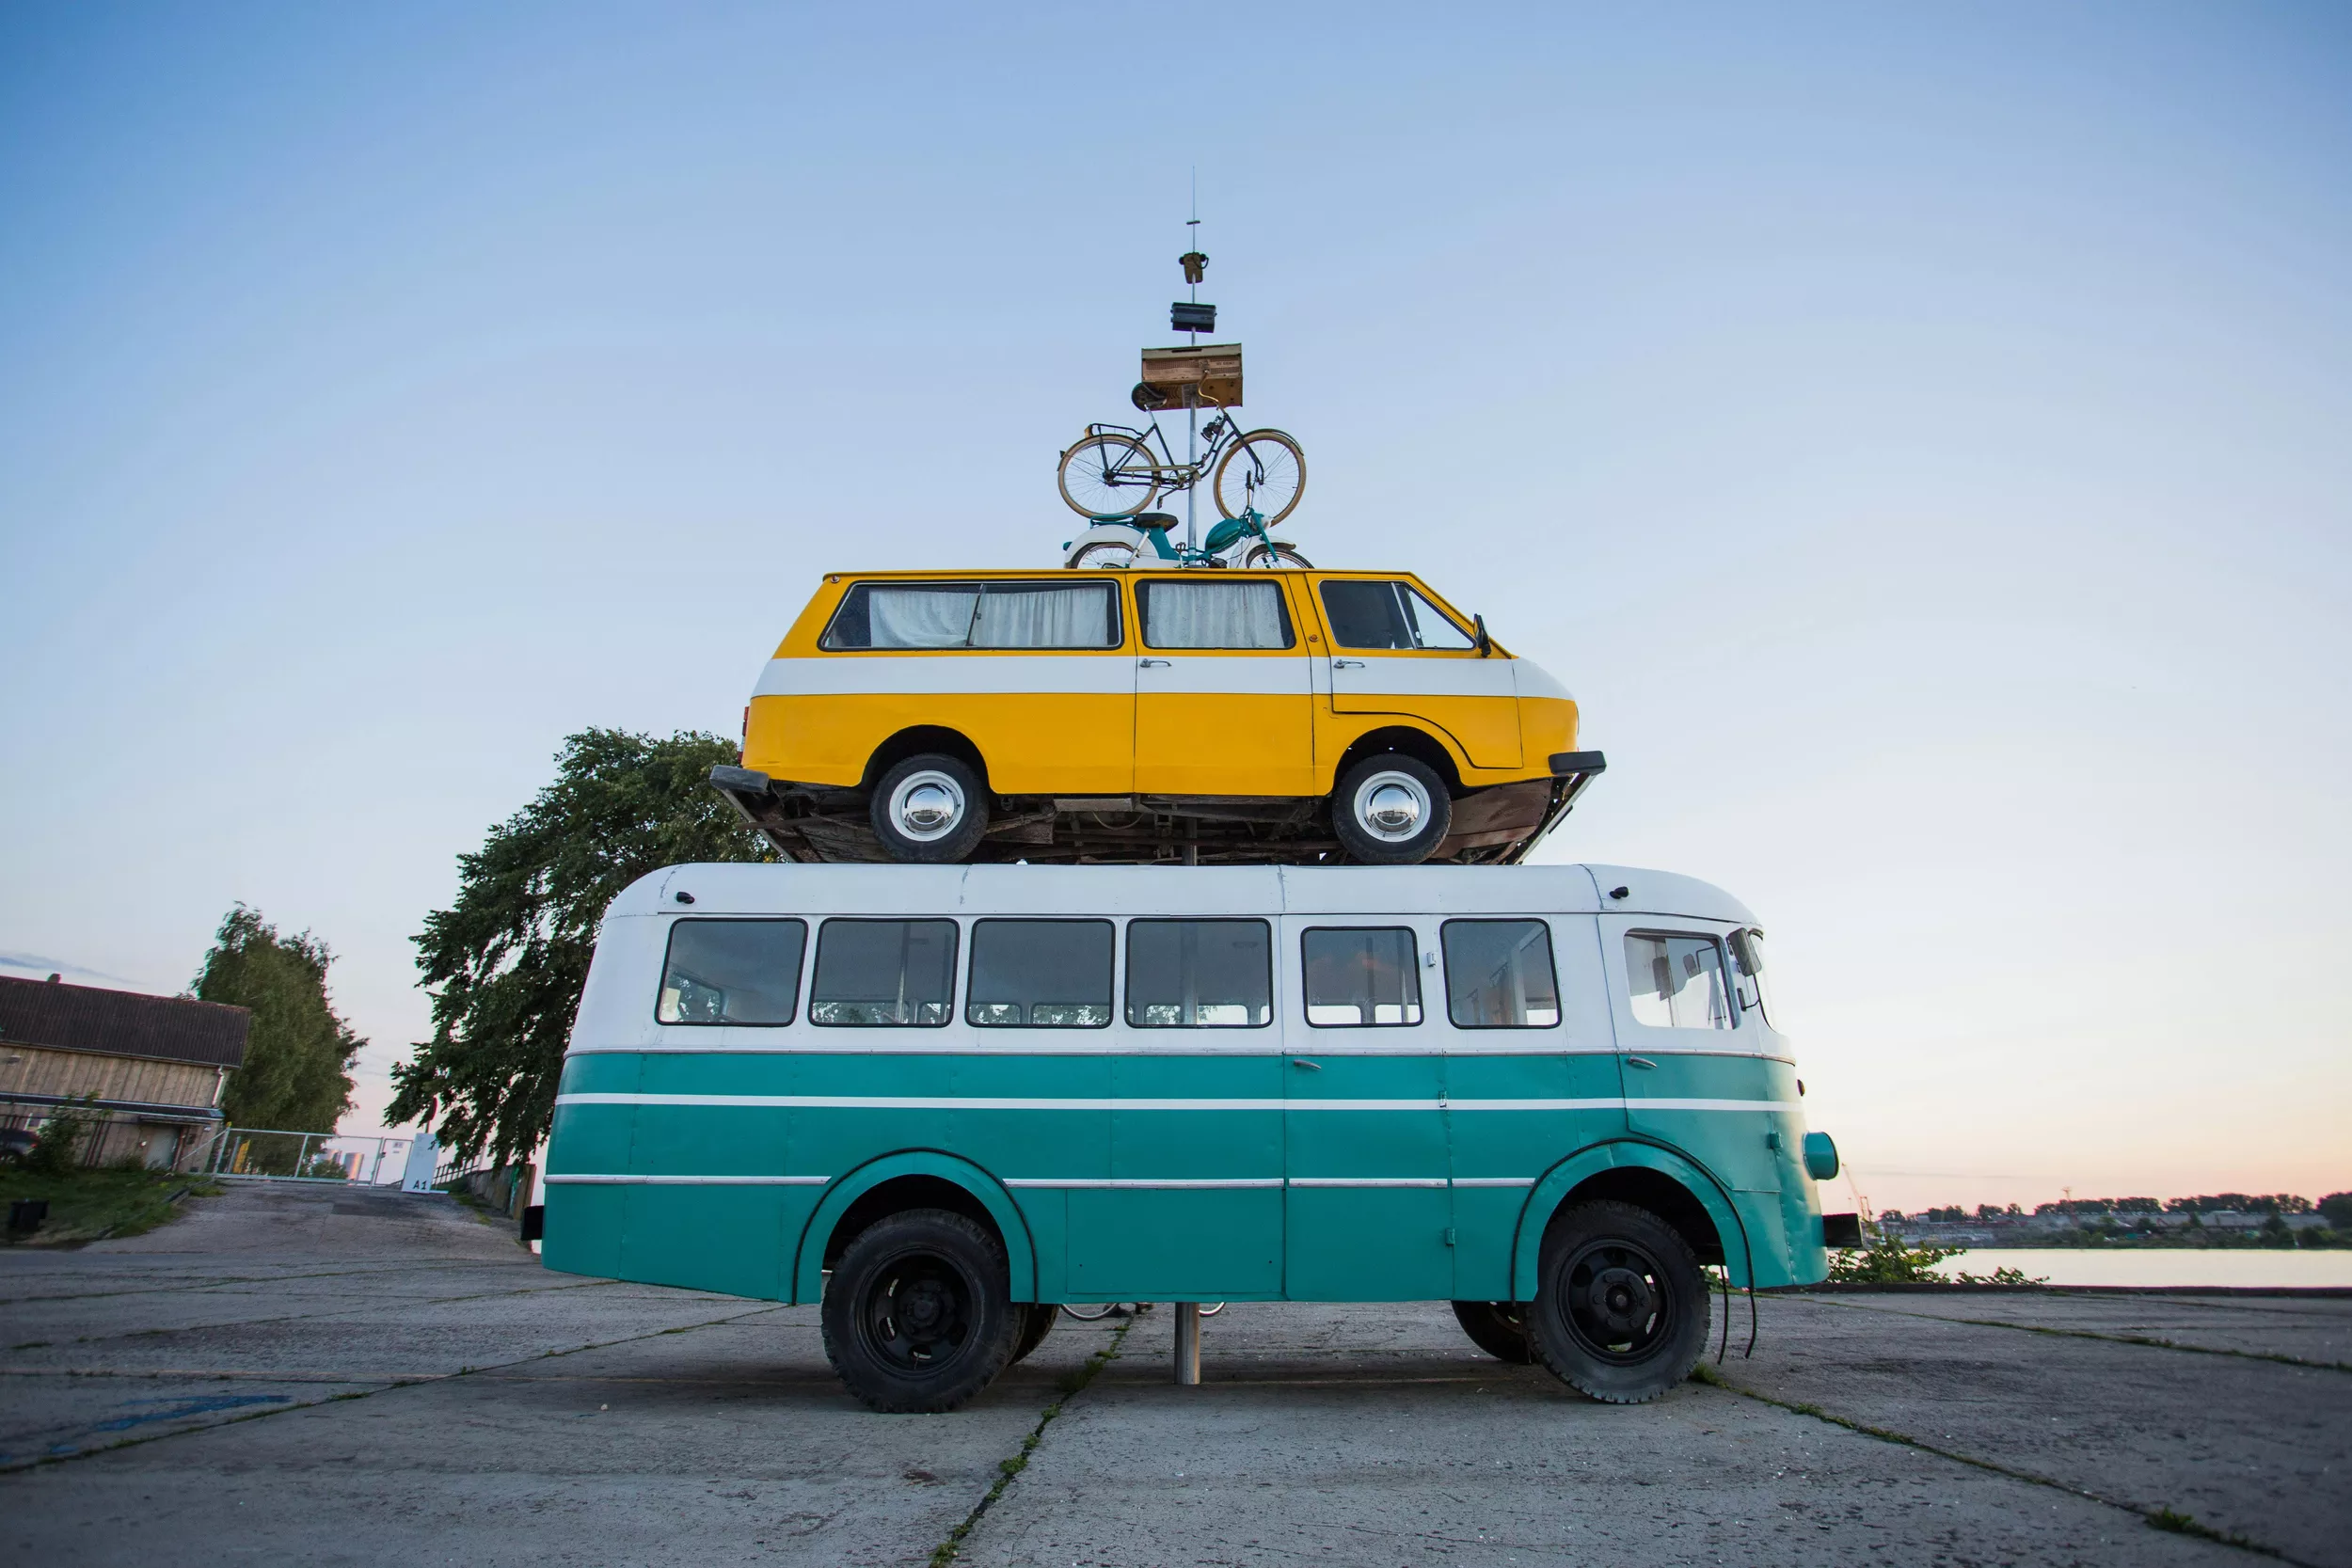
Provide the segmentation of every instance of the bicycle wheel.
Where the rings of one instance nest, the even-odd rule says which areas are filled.
[[[1064,501],[1079,514],[1091,517],[1132,515],[1148,509],[1161,486],[1160,467],[1143,442],[1124,436],[1103,434],[1087,436],[1062,455],[1057,481]]]
[[[1286,518],[1299,502],[1307,480],[1303,451],[1295,438],[1280,431],[1263,428],[1242,436],[1219,463],[1214,482],[1214,498],[1222,516],[1236,516],[1253,505],[1269,528]]]
[[[1103,541],[1086,546],[1066,564],[1073,569],[1106,568],[1120,569],[1134,566],[1137,554],[1132,546],[1109,541]]]
[[[1246,568],[1254,569],[1290,568],[1311,569],[1313,563],[1286,544],[1277,542],[1270,546],[1263,544],[1252,546],[1246,555],[1243,563]]]
[[[1118,1303],[1066,1304],[1061,1305],[1061,1310],[1075,1320],[1091,1322],[1104,1318],[1116,1309]]]
[[[1224,1310],[1227,1304],[1222,1302],[1212,1304],[1205,1304],[1200,1306],[1199,1315],[1203,1318],[1215,1316]]]

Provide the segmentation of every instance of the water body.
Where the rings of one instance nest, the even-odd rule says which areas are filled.
[[[1974,1248],[1944,1261],[1937,1269],[1947,1275],[1964,1271],[1986,1275],[2000,1266],[2018,1269],[2030,1277],[2045,1277],[2054,1285],[2286,1287],[2352,1287],[2352,1249],[2321,1251],[2153,1249],[2114,1251],[2067,1248]]]

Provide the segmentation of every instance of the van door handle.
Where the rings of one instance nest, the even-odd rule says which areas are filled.
[[[1145,657],[1138,660],[1138,668],[1166,668],[1171,666],[1171,661],[1165,659]]]
[[[1301,1058],[1294,1058],[1292,1066],[1308,1070],[1322,1070],[1321,1065],[1316,1062]]]
[[[1365,667],[1364,661],[1345,658],[1335,658],[1332,662],[1332,669],[1361,669]]]
[[[1643,1069],[1652,1069],[1657,1066],[1654,1061],[1639,1056],[1629,1055],[1626,1060],[1629,1066]]]

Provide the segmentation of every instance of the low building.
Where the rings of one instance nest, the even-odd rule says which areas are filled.
[[[54,974],[46,982],[0,975],[0,1129],[29,1132],[69,1102],[86,1102],[100,1123],[81,1150],[84,1164],[131,1163],[168,1169],[195,1158],[208,1136],[224,1123],[219,1104],[227,1075],[244,1062],[251,1014],[244,1007],[61,983]]]

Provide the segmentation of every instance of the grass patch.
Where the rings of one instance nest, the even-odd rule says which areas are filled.
[[[56,1245],[141,1234],[183,1212],[174,1200],[187,1196],[215,1196],[221,1190],[216,1183],[186,1174],[130,1168],[96,1168],[52,1175],[19,1169],[0,1171],[0,1205],[19,1199],[47,1199],[50,1212],[39,1231],[28,1237],[8,1236],[13,1244]]]

